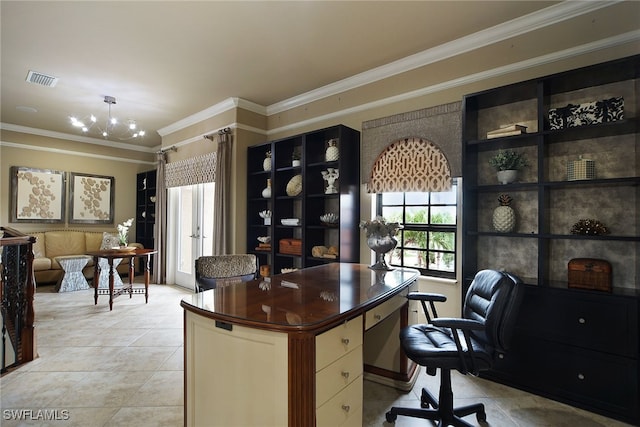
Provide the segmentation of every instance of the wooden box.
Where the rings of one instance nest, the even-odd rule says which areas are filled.
[[[301,255],[302,251],[302,243],[301,239],[296,239],[289,238],[285,239],[279,239],[279,252],[285,254],[297,255]]]
[[[575,288],[611,292],[612,286],[612,269],[610,263],[605,260],[586,258],[575,258],[568,261],[568,288]]]

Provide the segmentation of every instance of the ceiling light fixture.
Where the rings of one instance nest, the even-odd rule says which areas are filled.
[[[70,116],[70,121],[73,127],[79,128],[85,134],[97,133],[106,139],[113,137],[122,140],[127,140],[144,137],[145,131],[138,128],[136,121],[132,119],[128,119],[127,121],[122,123],[116,118],[112,116],[111,107],[116,104],[116,98],[112,96],[105,96],[104,101],[108,106],[108,118],[100,122],[94,114],[90,114],[86,119],[79,119],[74,116]]]

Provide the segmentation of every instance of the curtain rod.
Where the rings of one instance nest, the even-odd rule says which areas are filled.
[[[156,152],[156,154],[163,154],[167,152],[172,151],[177,152],[177,147],[173,146],[170,147],[165,149],[161,149],[161,150]]]
[[[222,135],[229,134],[231,133],[231,129],[229,127],[225,127],[225,128],[218,130],[217,133],[214,133],[203,135],[203,138],[207,139],[211,141],[214,141],[215,135]]]

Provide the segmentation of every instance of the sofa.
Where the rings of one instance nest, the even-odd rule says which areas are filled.
[[[59,282],[64,274],[64,270],[54,258],[60,256],[83,255],[87,252],[100,250],[104,235],[103,231],[93,231],[55,230],[28,234],[35,237],[36,241],[33,247],[34,255],[33,269],[37,285],[46,283]],[[93,279],[94,265],[92,258],[82,272],[87,279]],[[129,268],[128,263],[124,262],[117,267],[117,271],[127,277]],[[143,245],[136,243],[128,244],[143,249]]]

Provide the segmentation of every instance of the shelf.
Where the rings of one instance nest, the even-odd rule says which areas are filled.
[[[247,248],[255,247],[256,237],[269,234],[272,242],[272,251],[258,253],[261,264],[269,264],[272,271],[279,271],[283,268],[302,268],[328,261],[310,257],[313,246],[336,246],[341,254],[340,260],[346,262],[359,262],[359,244],[353,244],[359,240],[360,170],[360,132],[341,125],[337,125],[249,147],[247,154]],[[277,241],[284,238],[296,238],[302,240],[302,255],[279,254]],[[327,168],[340,169],[337,194],[325,194],[326,183],[322,178],[321,171]],[[303,176],[301,194],[289,197],[286,193],[286,187],[290,179],[299,174]],[[340,224],[335,227],[321,226],[319,216],[329,211],[340,215]],[[255,226],[257,211],[269,208],[273,213],[271,226]],[[337,141],[338,160],[326,161],[326,152],[330,140]],[[271,180],[272,196],[267,199],[259,197],[267,179]],[[301,166],[291,166],[291,156],[295,148],[301,153]],[[300,218],[301,224],[294,226],[281,225],[280,218]],[[271,170],[264,171],[264,160],[267,151],[271,152]]]
[[[549,234],[527,233],[505,233],[494,231],[467,231],[466,235],[473,236],[492,236],[510,238],[514,237],[544,239],[562,239],[585,240],[602,240],[621,241],[640,242],[640,236],[601,235],[584,235],[562,234]]]
[[[519,276],[527,284],[510,351],[495,364],[488,377],[562,401],[571,386],[571,404],[636,424],[640,423],[640,365],[639,361],[640,275],[640,163],[637,156],[640,151],[640,112],[636,107],[640,85],[640,55],[626,58],[467,95],[463,99],[463,180],[462,271],[464,296],[477,270],[486,268],[503,269]],[[625,100],[624,119],[604,123],[550,130],[549,109],[579,104],[621,97]],[[612,292],[568,288],[568,262],[576,258],[604,259],[612,265]],[[561,387],[554,385],[565,372],[549,370],[547,361],[569,353],[576,372],[608,372],[615,365],[629,382],[614,381],[601,388],[588,381],[572,383],[568,376]],[[519,174],[522,182],[499,185],[487,160],[501,149],[516,149],[527,156],[530,166]],[[514,232],[504,233],[493,231],[492,213],[497,206],[496,195],[511,192],[516,218]],[[594,160],[597,179],[567,181],[567,165],[581,157]],[[607,225],[614,234],[600,235],[577,235],[568,233],[579,218],[593,218]],[[527,125],[527,134],[485,140],[486,132],[511,123]],[[611,406],[612,396],[624,396],[625,405]],[[623,360],[625,364],[606,365],[612,359]],[[597,348],[591,346],[597,342],[608,343]]]

